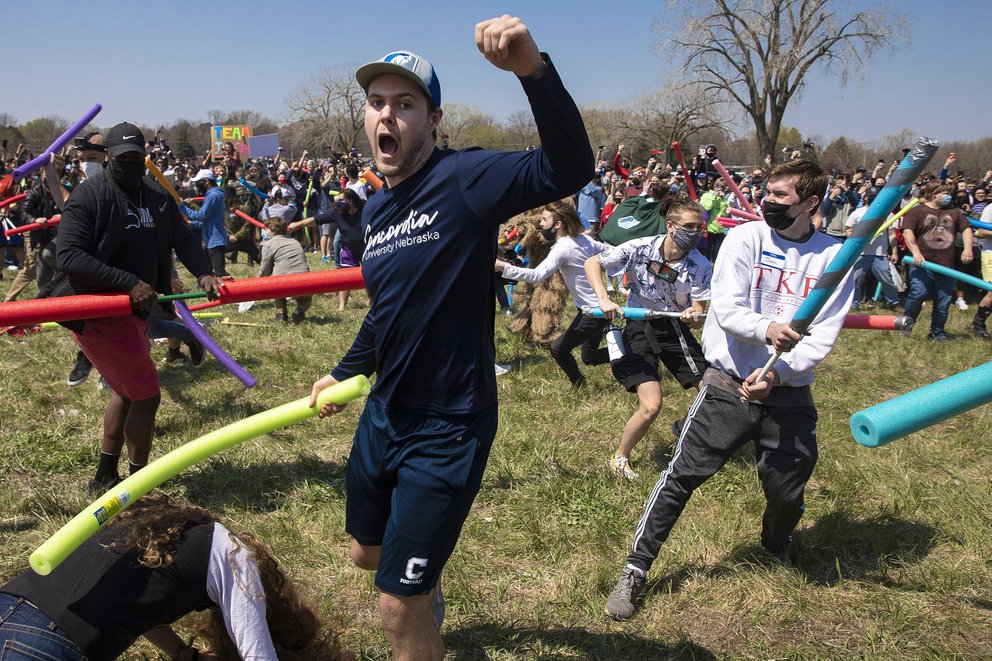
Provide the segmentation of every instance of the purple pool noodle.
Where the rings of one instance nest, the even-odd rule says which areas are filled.
[[[253,388],[258,381],[241,366],[214,341],[197,321],[184,303],[177,300],[174,304],[179,316],[193,335],[217,360],[223,366],[244,384],[246,388]]]
[[[51,154],[60,150],[78,133],[103,109],[100,103],[93,106],[86,114],[71,126],[58,138],[39,156],[14,170],[13,177],[15,181],[23,178],[32,172],[44,166],[48,161]]]

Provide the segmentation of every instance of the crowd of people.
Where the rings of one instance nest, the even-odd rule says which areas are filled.
[[[541,137],[541,147],[521,152],[438,149],[434,139],[443,114],[440,83],[429,60],[400,50],[359,68],[355,76],[367,95],[365,121],[372,159],[244,158],[230,144],[201,160],[175,159],[163,133],[150,140],[129,122],[83,137],[27,180],[0,179],[0,199],[27,191],[25,200],[5,210],[5,226],[42,223],[24,242],[7,245],[20,269],[4,300],[14,301],[34,279],[41,298],[98,292],[127,292],[134,315],[64,323],[80,349],[68,385],[79,385],[94,366],[111,389],[91,492],[95,496],[119,483],[122,452],[133,475],[149,462],[161,394],[148,338],[168,337],[173,358],[187,345],[193,364],[203,364],[203,348],[156,297],[184,289],[174,263],[178,260],[211,298],[240,254],[264,276],[309,271],[308,250],[340,268],[361,267],[372,304],[351,347],[311,389],[311,406],[321,390],[358,373],[377,377],[358,424],[348,464],[346,528],[355,565],[376,572],[379,611],[397,659],[441,659],[444,606],[440,580],[481,483],[497,427],[494,325],[505,282],[540,283],[560,273],[576,307],[570,325],[548,348],[574,389],[587,386],[572,351],[588,366],[608,364],[619,386],[637,395],[637,404],[605,465],[622,480],[638,479],[630,454],[662,411],[661,365],[696,396],[689,410],[674,415],[675,452],[651,493],[605,611],[618,620],[633,617],[651,566],[693,493],[745,444],[753,441],[766,502],[760,543],[771,556],[788,564],[791,536],[802,515],[804,489],[817,461],[813,371],[833,348],[849,308],[897,309],[916,320],[925,301],[933,300],[929,339],[945,342],[948,308],[977,306],[970,330],[987,340],[992,297],[960,288],[953,279],[921,268],[928,261],[992,279],[992,232],[973,229],[970,220],[992,223],[987,197],[992,171],[980,179],[952,173],[953,153],[937,174],[923,174],[901,203],[920,202],[868,246],[852,272],[830,295],[822,312],[802,335],[788,323],[898,164],[881,158],[872,171],[827,172],[800,153],[725,176],[715,164],[718,146],[704,144],[687,169],[650,155],[641,166],[621,142],[611,160],[592,152],[581,117],[548,56],[540,52],[521,20],[506,16],[476,25],[476,44],[489,62],[519,78]],[[144,501],[81,548],[50,579],[26,572],[0,587],[0,639],[64,658],[115,658],[141,634],[176,659],[221,658],[228,652],[259,659],[347,656],[300,599],[264,546],[246,533],[233,534],[209,511],[169,502]],[[535,228],[550,249],[544,260],[524,264],[519,245],[499,227],[533,208],[541,212]],[[167,625],[203,606],[216,610],[215,642],[203,653],[180,640]],[[290,315],[286,298],[276,302],[277,321],[303,323],[313,298],[300,295]],[[144,171],[149,155],[183,200],[180,205]],[[97,600],[115,607],[90,618],[75,606]],[[30,156],[20,149],[4,165],[11,170]],[[426,373],[441,375],[429,390],[421,382]],[[319,415],[337,414],[344,406],[326,404]],[[775,351],[784,352],[765,374],[762,368]],[[136,615],[127,608],[138,601],[150,606]],[[264,232],[244,218],[262,220]]]

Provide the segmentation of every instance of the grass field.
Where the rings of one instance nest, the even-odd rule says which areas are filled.
[[[847,423],[851,412],[990,360],[992,345],[965,334],[975,307],[966,313],[952,308],[948,326],[954,341],[936,345],[924,339],[928,305],[915,336],[844,330],[835,350],[818,370],[814,394],[819,412],[820,461],[807,490],[807,512],[799,527],[797,567],[791,570],[766,561],[757,550],[763,499],[749,447],[695,494],[652,571],[641,610],[631,623],[614,623],[602,614],[645,500],[672,452],[671,422],[685,413],[692,398],[666,375],[663,413],[632,456],[642,479],[622,484],[605,467],[636,400],[618,386],[605,366],[584,369],[589,385],[576,396],[545,350],[529,349],[497,323],[497,354],[513,371],[499,378],[500,427],[481,492],[443,578],[449,611],[443,632],[450,659],[551,659],[778,658],[801,659],[992,658],[992,407],[987,406],[878,449],[865,449],[852,440]],[[344,522],[344,475],[351,439],[361,406],[353,405],[329,421],[310,420],[228,450],[166,483],[168,494],[221,512],[235,528],[249,528],[266,541],[321,611],[343,616],[343,642],[365,659],[387,659],[389,648],[375,608],[373,576],[350,565]],[[105,399],[93,377],[77,389],[65,385],[76,347],[64,329],[18,338],[0,337],[0,580],[26,569],[29,553],[86,504],[85,486],[95,466]],[[161,366],[163,401],[158,416],[153,458],[208,431],[308,393],[313,380],[328,371],[351,343],[365,311],[362,292],[339,314],[335,295],[318,297],[306,323],[296,326],[272,322],[272,304],[260,303],[245,315],[224,307],[231,320],[258,326],[210,325],[208,330],[260,383],[247,391],[211,358],[203,368]],[[160,658],[150,646],[138,644],[127,658]],[[254,275],[242,263],[231,270],[238,276]],[[444,375],[424,374],[424,389]]]

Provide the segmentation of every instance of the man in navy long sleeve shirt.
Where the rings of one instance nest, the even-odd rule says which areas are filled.
[[[432,135],[442,118],[439,84],[431,64],[415,53],[395,52],[360,68],[355,76],[367,93],[365,127],[376,163],[387,184],[366,203],[361,224],[367,241],[362,262],[366,285],[374,302],[353,345],[331,374],[314,383],[312,401],[320,390],[354,374],[378,375],[358,428],[349,461],[347,483],[347,530],[353,537],[351,557],[359,567],[377,570],[380,611],[397,659],[442,659],[444,651],[439,632],[442,603],[436,584],[478,490],[496,428],[496,403],[493,283],[498,225],[513,215],[575,193],[592,176],[593,154],[579,113],[553,67],[519,19],[505,16],[476,25],[476,45],[491,63],[518,76],[531,105],[543,146],[527,152],[457,151],[436,149]],[[321,415],[341,410],[328,404]]]
[[[228,240],[228,236],[225,225],[226,213],[224,192],[216,186],[214,173],[207,169],[201,169],[191,181],[199,193],[204,196],[204,202],[198,211],[183,203],[181,210],[190,222],[190,226],[201,231],[215,276],[227,276],[225,257]]]

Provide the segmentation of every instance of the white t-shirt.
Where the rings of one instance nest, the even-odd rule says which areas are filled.
[[[710,299],[710,284],[712,268],[708,260],[694,249],[677,262],[668,262],[664,264],[679,273],[672,284],[648,270],[652,262],[657,263],[662,262],[661,250],[666,234],[634,239],[615,247],[607,246],[600,256],[601,263],[611,277],[627,272],[629,290],[628,305],[656,311],[673,311],[680,312],[690,307],[693,301],[705,301]]]
[[[705,357],[713,366],[743,379],[765,364],[775,351],[766,341],[766,331],[771,322],[789,323],[830,262],[841,248],[842,244],[821,232],[815,232],[802,244],[782,238],[764,222],[743,223],[728,233],[718,253],[712,280],[714,295],[703,329],[702,340]],[[827,300],[808,329],[809,336],[803,338],[792,351],[786,353],[773,365],[783,386],[800,386],[812,383],[814,367],[829,353],[839,333],[853,298],[853,281],[849,272]]]
[[[353,190],[363,201],[367,201],[367,189],[360,179],[356,182],[347,184],[347,189]]]
[[[210,555],[208,562],[206,587],[209,597],[220,607],[228,634],[244,661],[278,661],[267,625],[265,595],[254,557],[250,551],[232,541],[229,530],[219,522],[215,522]]]
[[[992,252],[992,238],[980,238],[976,237],[975,240],[983,252]],[[990,224],[992,224],[992,203],[984,208],[980,218],[980,222]]]
[[[877,256],[886,257],[888,254],[888,228],[881,235],[871,241],[866,245],[862,254],[864,256]],[[858,224],[867,212],[868,206],[864,206],[852,211],[845,224],[845,228],[851,228]]]
[[[557,270],[561,272],[564,281],[578,307],[598,306],[598,300],[584,272],[584,263],[589,257],[601,253],[607,246],[590,238],[587,234],[581,234],[575,237],[562,237],[555,242],[546,258],[534,269],[522,268],[507,264],[503,271],[503,277],[507,279],[533,283],[543,282]]]

